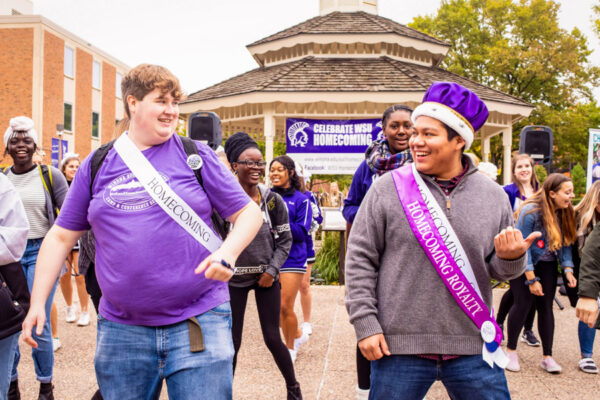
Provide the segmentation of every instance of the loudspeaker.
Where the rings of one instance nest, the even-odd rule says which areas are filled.
[[[536,164],[540,164],[547,168],[551,167],[553,155],[553,134],[552,129],[546,126],[533,126],[525,126],[521,131],[520,136],[519,153],[525,153],[531,156],[534,160]]]
[[[210,112],[198,112],[191,115],[188,122],[188,135],[191,139],[199,141],[206,144],[214,150],[216,150],[222,143],[222,136],[221,121],[217,114]]]

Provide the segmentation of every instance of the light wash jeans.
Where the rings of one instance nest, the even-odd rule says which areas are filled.
[[[51,308],[55,291],[57,286],[58,280],[57,280],[45,304],[46,321],[41,336],[36,336],[34,327],[32,336],[39,346],[32,349],[32,356],[37,379],[42,383],[48,383],[52,381],[53,373],[54,356],[51,329],[50,322]],[[21,262],[26,278],[29,290],[31,293],[33,285],[35,273],[35,266],[40,248],[43,238],[37,239],[28,239],[26,248],[22,258]],[[15,381],[18,377],[17,367],[19,363],[20,357],[19,347],[17,346],[13,364],[11,381]]]
[[[371,363],[371,385],[369,400],[412,400],[422,400],[431,386],[436,380],[440,380],[444,385],[451,399],[480,400],[501,400],[510,399],[510,395],[507,385],[504,370],[496,366],[492,368],[482,360],[481,355],[461,356],[455,359],[444,361],[436,361],[409,355],[393,355],[384,357]]]
[[[17,332],[17,333],[0,340],[0,400],[6,400],[11,380],[11,373],[15,354],[18,344],[18,340],[21,332]]]
[[[110,321],[99,315],[95,363],[96,375],[104,400],[150,400],[159,398],[163,380],[166,380],[169,398],[179,400],[230,400],[232,396],[232,384],[233,376],[232,365],[234,352],[231,333],[231,309],[228,301],[196,317],[203,332],[205,351],[191,353],[187,321],[165,326],[153,327],[127,325]]]

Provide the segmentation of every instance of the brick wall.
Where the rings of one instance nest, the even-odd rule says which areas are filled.
[[[32,117],[32,93],[33,71],[33,48],[34,34],[32,28],[24,28],[20,29],[0,29],[0,133],[3,137],[4,132],[8,126],[10,118],[21,115]],[[7,155],[6,159],[2,159],[4,151],[4,145],[2,141],[0,155],[0,164],[12,164],[12,160]]]
[[[65,42],[58,37],[44,30],[44,42],[43,57],[44,57],[42,114],[43,116],[43,140],[42,147],[46,154],[44,161],[49,164],[51,161],[51,138],[56,136],[56,125],[64,123],[63,110],[64,88],[64,50]]]
[[[75,122],[74,126],[75,142],[75,152],[79,154],[83,158],[87,156],[91,151],[92,110],[92,68],[93,56],[77,47],[75,56],[76,60],[75,87]]]
[[[116,68],[108,63],[102,62],[102,104],[101,125],[100,129],[101,135],[101,142],[105,143],[112,140],[114,132],[116,115],[115,108],[116,84]]]

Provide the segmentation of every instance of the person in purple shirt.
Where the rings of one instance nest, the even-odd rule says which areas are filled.
[[[92,182],[90,156],[83,161],[69,191],[58,220],[46,236],[40,250],[30,310],[23,325],[24,340],[30,345],[37,346],[31,335],[33,328],[40,332],[46,318],[44,303],[67,255],[82,234],[91,227],[96,237],[96,274],[102,293],[98,318],[98,333],[95,360],[96,374],[102,396],[108,400],[158,398],[164,379],[172,399],[231,399],[233,346],[231,339],[231,313],[227,283],[233,274],[232,268],[239,254],[253,239],[262,222],[260,210],[250,199],[208,146],[197,144],[200,161],[187,158],[181,139],[174,133],[179,115],[179,101],[182,97],[179,81],[165,67],[143,64],[134,68],[123,78],[121,86],[126,114],[130,121],[129,129],[108,152]],[[210,227],[213,209],[222,217],[235,224],[233,230],[221,245],[211,252],[174,219],[177,214],[182,215],[183,201]],[[132,160],[134,153],[158,172],[171,190],[183,200],[167,212],[169,202],[158,204],[123,160]],[[131,142],[130,153],[118,153],[116,145]],[[200,165],[204,186],[199,184],[193,169]]]
[[[298,349],[308,340],[308,335],[298,328],[298,320],[294,310],[294,303],[307,267],[307,259],[306,238],[309,234],[312,221],[312,211],[309,200],[301,191],[301,181],[296,171],[294,161],[288,156],[283,155],[273,159],[270,165],[270,179],[273,186],[272,190],[280,195],[285,202],[288,210],[290,229],[292,233],[293,242],[287,259],[280,269],[280,280],[282,288],[281,299],[281,315],[280,322],[285,342],[293,361],[295,361]]]
[[[347,238],[350,233],[351,226],[362,202],[373,182],[380,176],[387,172],[400,167],[408,162],[412,162],[412,158],[408,144],[413,128],[413,124],[411,120],[412,109],[403,105],[394,105],[387,108],[382,115],[382,138],[373,142],[366,151],[365,159],[359,166],[352,181],[348,196],[344,201],[342,213],[348,224]],[[366,399],[369,393],[371,364],[362,354],[357,346],[356,354],[357,374],[358,385],[357,390],[357,398]]]

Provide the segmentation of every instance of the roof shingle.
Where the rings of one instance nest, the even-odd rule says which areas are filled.
[[[375,59],[353,58],[322,58],[308,57],[295,61],[270,67],[258,68],[189,95],[185,102],[187,103],[237,95],[254,92],[425,92],[434,81],[451,81],[456,82],[474,91],[484,100],[497,101],[517,105],[530,106],[530,103],[436,67],[429,67],[396,60],[383,56]]]
[[[441,45],[448,46],[445,42],[384,17],[378,16],[361,11],[352,13],[334,12],[322,16],[318,16],[250,44],[249,47],[301,34],[371,34],[394,33],[404,36]]]

